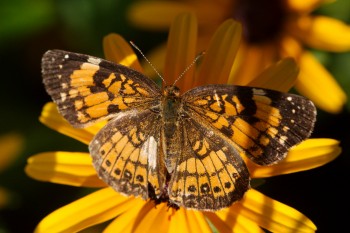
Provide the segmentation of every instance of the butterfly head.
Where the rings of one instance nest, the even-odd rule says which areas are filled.
[[[179,97],[180,95],[180,90],[177,86],[171,85],[167,86],[165,86],[163,91],[163,95],[167,97]]]

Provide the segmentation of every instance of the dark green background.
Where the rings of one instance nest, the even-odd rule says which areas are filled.
[[[56,1],[38,0],[34,1],[14,0],[0,2],[0,101],[1,105],[0,135],[10,132],[20,132],[25,138],[25,147],[17,161],[0,175],[0,185],[12,191],[13,197],[9,206],[0,211],[0,233],[11,232],[32,232],[37,223],[45,216],[54,210],[86,194],[91,190],[41,182],[31,179],[24,174],[24,167],[28,157],[39,152],[60,150],[73,151],[87,151],[87,146],[47,128],[39,123],[38,119],[43,105],[50,100],[41,83],[40,62],[42,54],[47,50],[57,48],[98,56],[102,56],[102,37],[113,31],[122,35],[128,40],[133,40],[145,53],[161,42],[166,40],[166,33],[160,33],[143,31],[129,25],[125,18],[126,7],[133,1],[103,0],[66,0]],[[340,232],[348,227],[349,190],[346,186],[349,177],[350,163],[349,157],[350,133],[349,112],[350,106],[348,102],[342,113],[334,115],[319,111],[318,120],[313,137],[326,137],[340,140],[344,151],[336,160],[320,168],[304,172],[267,179],[265,184],[257,188],[267,195],[295,208],[305,214],[318,226],[319,232]],[[350,53],[329,53],[321,51],[313,51],[323,63],[333,74],[349,95],[350,91]],[[315,13],[329,15],[350,23],[350,0],[339,0],[321,8]]]

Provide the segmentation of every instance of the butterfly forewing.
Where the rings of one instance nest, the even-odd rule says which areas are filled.
[[[275,163],[283,159],[289,149],[310,136],[315,122],[316,114],[316,110],[312,102],[300,96],[265,89],[241,86],[223,85],[209,85],[192,89],[183,95],[184,109],[191,115],[230,139],[234,146],[241,152],[243,152],[254,162],[261,165],[267,165]]]
[[[43,55],[42,62],[42,67],[43,81],[47,91],[58,106],[60,112],[74,127],[85,127],[99,120],[111,118],[117,113],[131,109],[146,108],[151,108],[159,103],[159,99],[161,95],[159,88],[154,82],[138,72],[126,67],[98,58],[86,55],[58,50],[50,50]]]

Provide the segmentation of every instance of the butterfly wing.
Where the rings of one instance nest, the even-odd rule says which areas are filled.
[[[316,118],[316,111],[315,107],[311,101],[301,96],[264,89],[251,87],[224,85],[209,85],[203,87],[195,88],[187,92],[183,96],[183,101],[184,109],[190,116],[211,127],[214,132],[224,135],[231,140],[232,145],[238,150],[245,153],[252,161],[260,165],[267,165],[275,163],[284,158],[288,150],[305,139],[309,137],[313,129]]]
[[[229,206],[234,202],[241,199],[249,187],[249,175],[248,170],[243,160],[236,149],[230,144],[229,140],[213,132],[213,130],[202,124],[194,118],[187,116],[183,116],[182,125],[182,139],[181,154],[178,159],[176,167],[172,175],[168,190],[170,202],[174,203],[177,205],[192,209],[214,211]]]
[[[159,115],[149,109],[158,108],[160,103],[161,93],[157,85],[142,74],[129,68],[98,58],[86,55],[58,50],[52,50],[45,53],[42,60],[43,81],[47,91],[58,106],[60,113],[75,127],[85,127],[103,119],[111,119],[92,141],[89,147],[95,168],[102,179],[116,190],[127,195],[141,196],[145,199],[153,195],[159,197],[165,182],[165,174],[160,157],[161,153],[158,148],[159,144]]]
[[[98,58],[86,55],[59,50],[49,50],[43,55],[42,62],[42,67],[43,81],[47,91],[58,106],[60,112],[74,127],[85,127],[97,121],[114,117],[117,113],[132,109],[143,108],[151,108],[159,103],[161,93],[157,85],[151,80],[140,73],[124,66],[120,65]]]
[[[151,198],[158,198],[164,190],[165,180],[165,167],[161,155],[161,151],[159,146],[160,140],[160,115],[149,110],[140,112],[136,111],[131,111],[120,114],[115,118],[109,121],[106,126],[98,132],[89,147],[93,160],[94,166],[102,180],[119,192],[128,195],[140,196],[144,199]]]

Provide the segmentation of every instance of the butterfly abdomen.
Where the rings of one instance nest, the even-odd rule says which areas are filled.
[[[165,157],[165,162],[168,172],[172,173],[176,165],[176,161],[181,154],[181,131],[179,130],[180,124],[179,117],[179,113],[181,106],[181,102],[179,96],[179,89],[174,86],[165,87],[164,93],[164,97],[162,103],[162,112],[163,124],[164,122],[162,133],[163,149]]]

